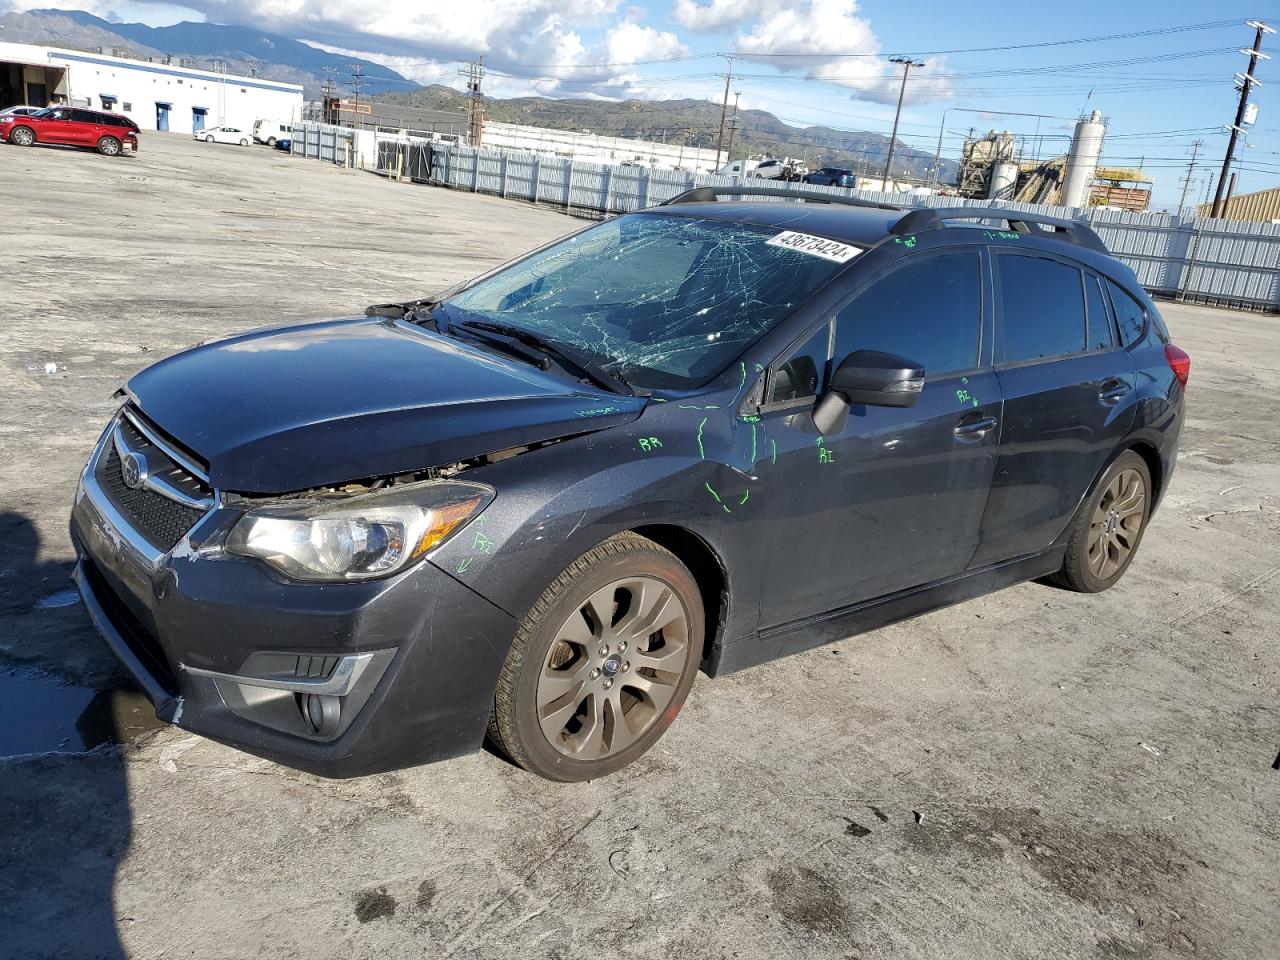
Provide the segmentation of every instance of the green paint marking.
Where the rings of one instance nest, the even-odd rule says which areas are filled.
[[[740,390],[745,386],[747,371],[745,362],[740,362],[741,371],[741,375]]]
[[[896,237],[894,242],[910,249],[915,247],[917,243],[917,239],[915,235],[911,235],[907,237]]]
[[[743,492],[742,497],[739,502],[740,506],[745,504],[749,497],[749,490]]]
[[[725,504],[720,496],[715,489],[711,486],[709,482],[703,482],[706,489],[722,507],[726,513],[732,513],[731,509]]]
[[[705,453],[702,438],[702,432],[707,422],[708,418],[704,417],[697,430],[697,440],[700,457],[701,459],[705,459]]]
[[[776,464],[777,460],[776,440],[772,439],[770,440],[771,446],[771,459],[773,464]]]
[[[752,430],[752,445],[751,464],[754,465],[757,459],[757,430],[756,423],[752,422],[751,426]]]
[[[754,423],[759,422],[761,418],[755,415],[749,415],[747,416],[743,416],[739,418],[742,422],[747,423]]]
[[[763,372],[764,368],[762,364],[757,363],[753,365],[756,372]]]
[[[473,543],[473,549],[474,549],[486,554],[490,554],[494,542],[483,533],[477,531]]]
[[[969,381],[967,377],[962,377],[962,383],[966,384],[967,385]]]
[[[1013,240],[1021,240],[1022,234],[1012,231],[993,231],[989,230],[984,232],[984,237],[990,240],[994,239]]]
[[[653,397],[652,400],[656,403],[665,403],[669,401],[665,398]]]
[[[655,437],[643,437],[638,439],[638,443],[642,451],[647,452],[651,452],[655,449],[661,448],[663,445],[659,438]]]
[[[466,557],[461,562],[457,568],[457,573],[461,574],[467,571],[472,562],[473,558],[471,557]]]

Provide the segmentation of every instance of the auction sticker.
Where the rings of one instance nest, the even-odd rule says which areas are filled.
[[[785,231],[767,241],[767,245],[787,248],[835,262],[844,263],[863,252],[862,248],[845,243],[794,231]]]

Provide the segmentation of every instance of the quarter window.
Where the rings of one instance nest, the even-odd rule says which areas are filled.
[[[838,360],[857,350],[872,350],[895,354],[923,366],[927,377],[969,369],[977,366],[981,326],[982,304],[980,257],[975,251],[934,256],[910,262],[877,281],[838,312],[835,355]]]
[[[1085,341],[1085,314],[1081,270],[1057,261],[1029,256],[1003,255],[998,258],[998,267],[1003,337],[1002,361],[1009,363],[1049,358],[1081,352]]]
[[[827,358],[829,343],[829,324],[824,324],[808,341],[794,352],[790,358],[776,368],[770,383],[767,403],[773,404],[807,400],[816,396]]]
[[[1130,346],[1139,339],[1145,326],[1145,310],[1131,295],[1109,279],[1107,283],[1110,289],[1112,303],[1115,310],[1122,343],[1126,346]]]
[[[1087,311],[1087,341],[1086,346],[1088,350],[1108,350],[1114,345],[1114,338],[1099,278],[1088,273],[1085,277],[1085,284]]]

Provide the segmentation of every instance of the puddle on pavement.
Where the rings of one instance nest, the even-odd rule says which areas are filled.
[[[153,708],[140,691],[131,689],[97,690],[75,684],[39,668],[0,664],[0,756],[16,756],[46,752],[82,752],[106,743],[127,743],[139,735],[163,725],[155,716]]]

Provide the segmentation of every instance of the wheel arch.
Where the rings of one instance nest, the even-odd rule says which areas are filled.
[[[689,569],[699,588],[704,607],[705,621],[702,669],[710,675],[714,675],[721,655],[730,602],[727,573],[723,562],[715,550],[703,537],[684,527],[672,524],[651,524],[632,527],[630,531],[653,541],[671,552]]]

